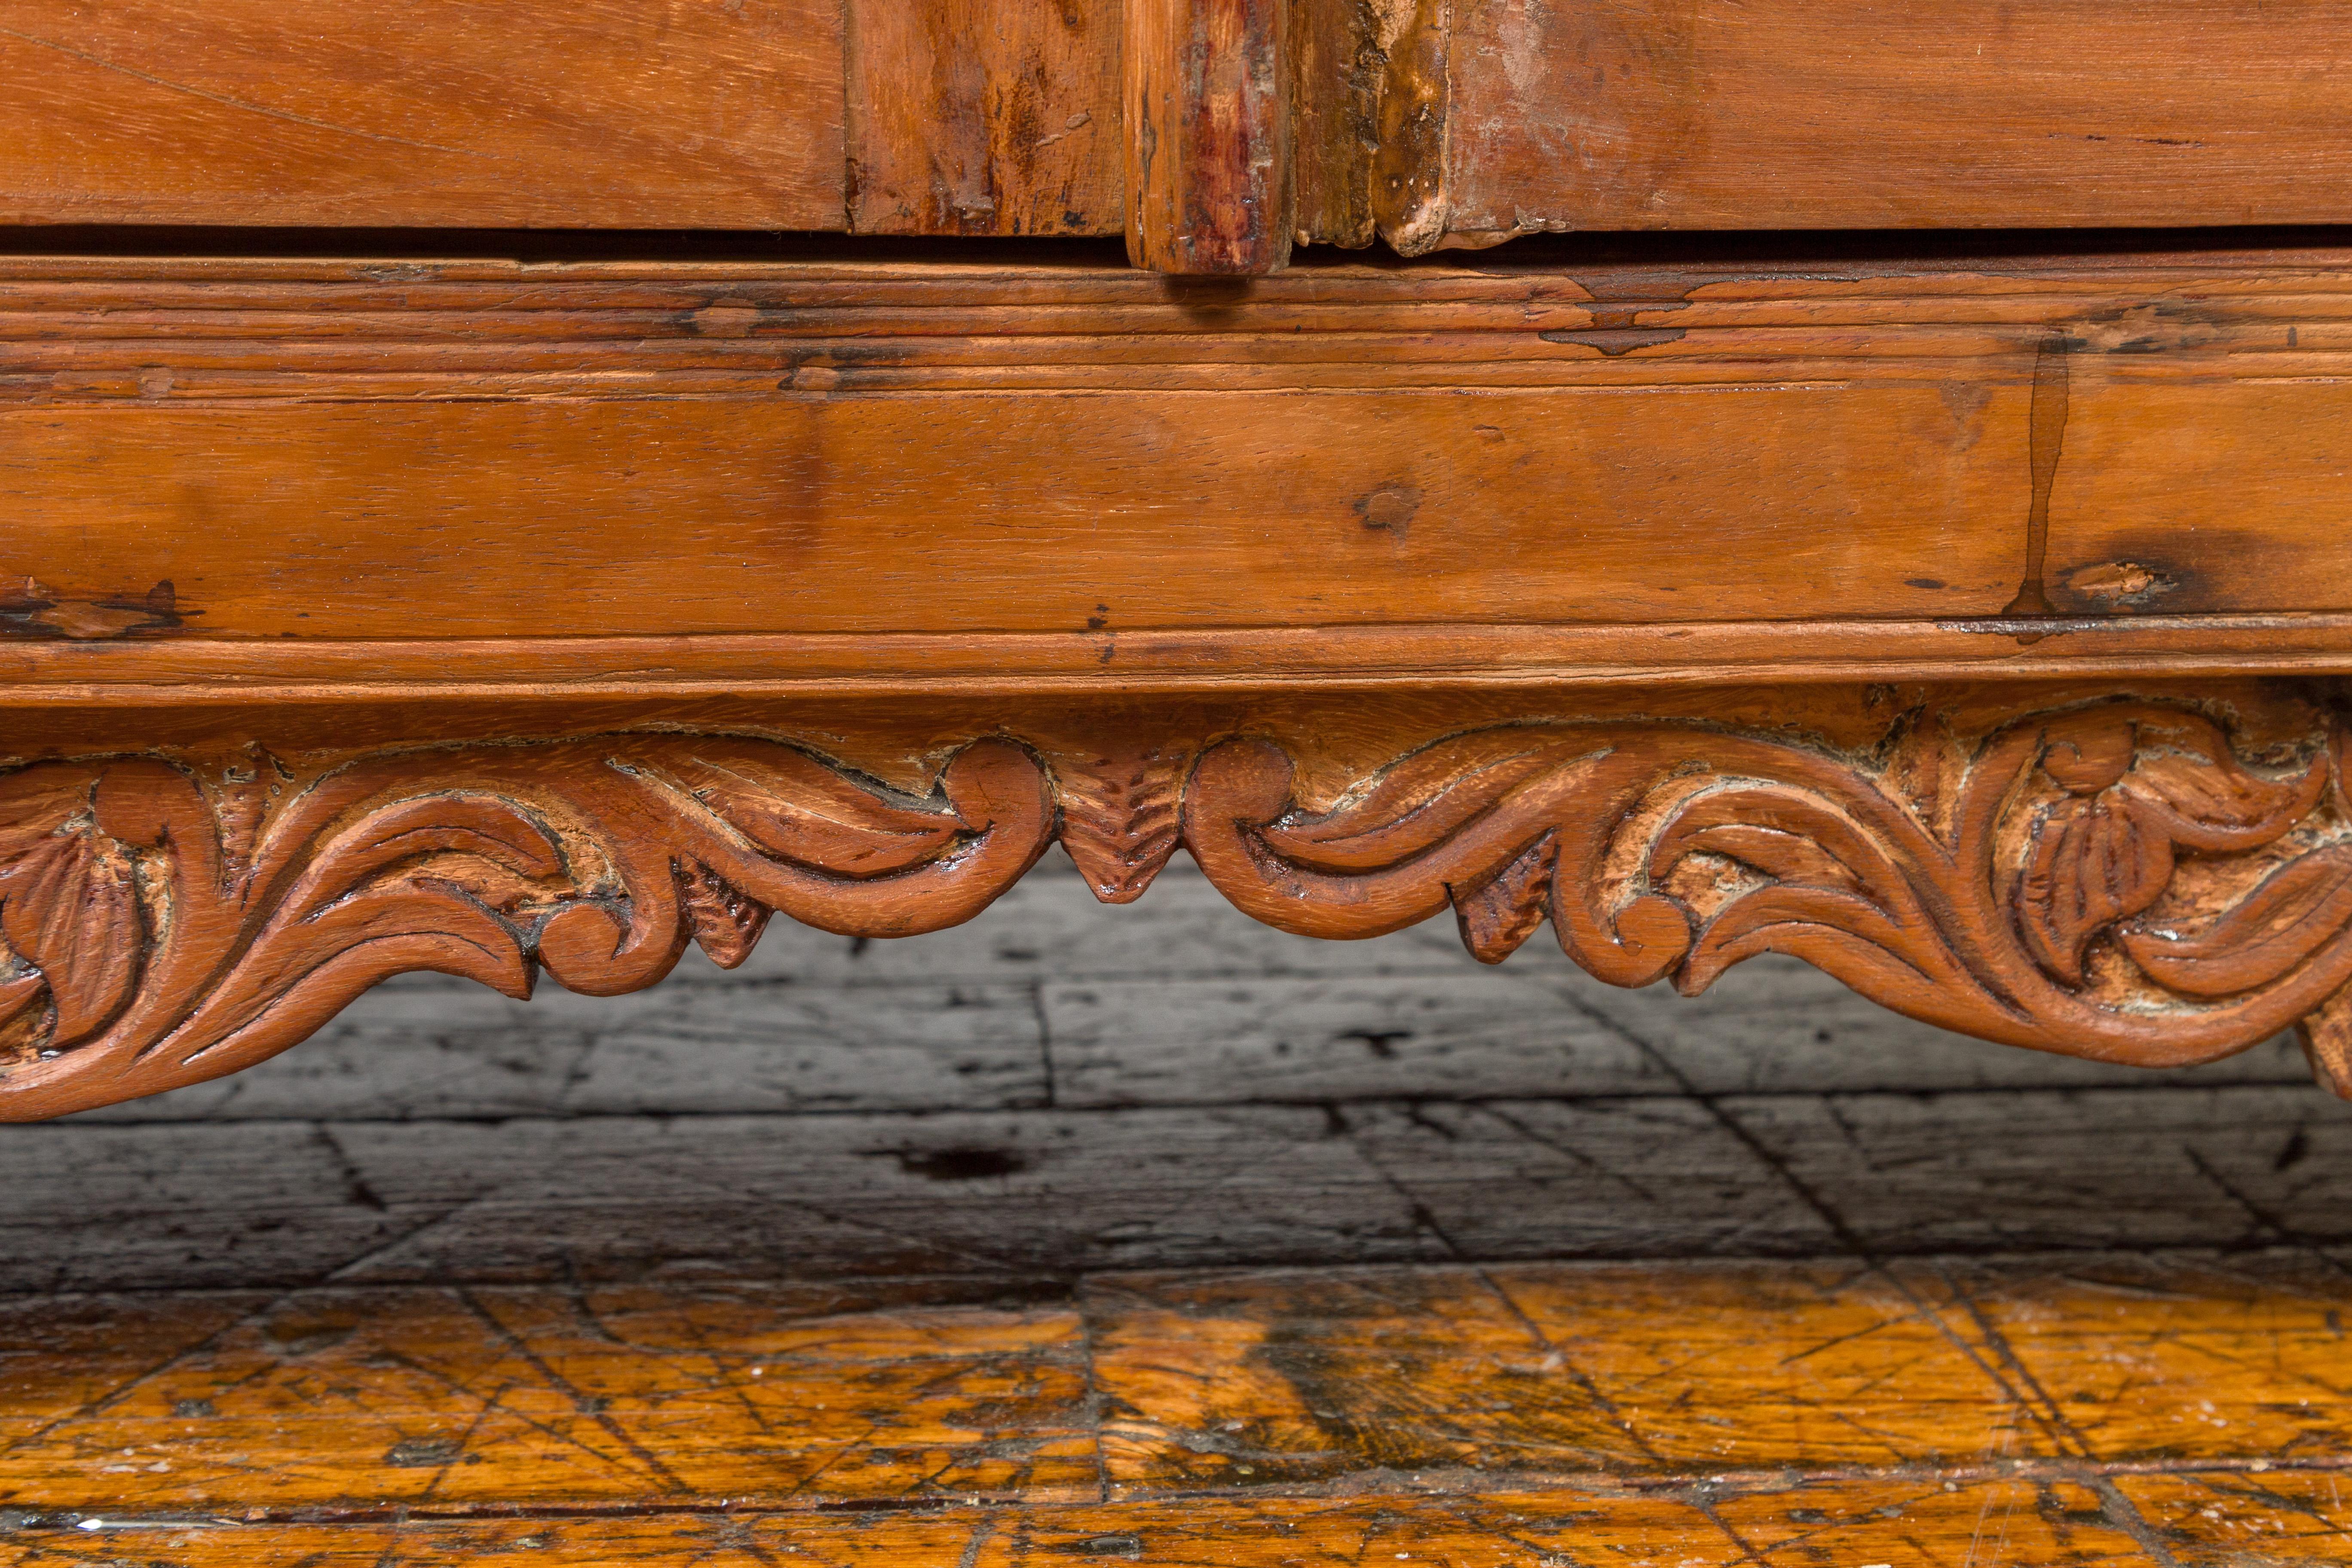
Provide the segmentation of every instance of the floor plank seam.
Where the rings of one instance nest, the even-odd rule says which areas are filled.
[[[1263,1094],[1244,1098],[1183,1098],[1076,1102],[1064,1099],[909,1109],[880,1105],[813,1105],[786,1110],[667,1108],[660,1110],[487,1112],[475,1114],[208,1117],[138,1115],[111,1110],[10,1129],[10,1137],[26,1137],[56,1130],[231,1126],[258,1130],[289,1126],[377,1127],[551,1125],[645,1121],[824,1121],[1050,1112],[1063,1117],[1110,1117],[1268,1109],[1304,1110],[1336,1104],[1357,1108],[1480,1107],[1495,1105],[1607,1106],[1643,1102],[1696,1102],[1707,1099],[1762,1102],[1842,1100],[1887,1097],[1927,1101],[2040,1100],[2074,1096],[2227,1096],[2308,1089],[2307,1079],[2289,1077],[2241,1079],[2210,1084],[2185,1083],[2152,1075],[2147,1081],[2075,1085],[1750,1089],[1704,1090],[1674,1068],[1687,1089],[1555,1092],[1413,1092]],[[1587,1015],[1638,1046],[1635,1037],[1595,1015]]]

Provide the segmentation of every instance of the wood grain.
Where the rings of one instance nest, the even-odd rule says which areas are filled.
[[[2283,12],[2233,0],[2173,5],[2066,0],[2021,10],[1990,0],[1966,0],[1893,16],[1865,0],[1669,3],[1661,0],[1594,0],[1574,5],[1414,5],[1389,45],[1374,192],[1384,237],[1408,254],[1557,230],[2111,226],[2341,222],[2352,209],[2352,169],[2336,154],[2333,130],[2347,110],[2335,52],[2352,14],[2333,4]],[[1349,244],[1359,231],[1345,207],[1316,236]]]
[[[809,0],[534,3],[530,0],[405,0],[356,10],[279,7],[255,0],[142,0],[94,8],[55,0],[14,0],[0,10],[0,65],[14,126],[0,180],[0,224],[834,229],[842,226],[843,60],[838,8]]]
[[[846,8],[848,93],[848,227],[852,233],[1007,236],[1114,235],[1124,232],[1118,5],[1092,0],[1049,5],[992,5],[971,0],[856,0]]]
[[[1009,235],[1135,233],[1142,264],[1171,272],[1262,273],[1281,264],[1294,237],[1358,246],[1378,230],[1408,254],[1559,229],[2268,225],[2341,222],[2350,194],[2333,136],[2345,113],[2326,47],[2347,21],[2331,5],[2289,17],[2237,0],[2039,5],[2027,16],[1977,0],[1886,22],[1865,3],[1675,5],[1624,0],[1551,7],[1153,0],[1116,14],[1075,6],[991,11],[957,0],[839,7],[800,0],[632,7],[411,0],[357,17],[289,19],[249,0],[225,8],[149,0],[93,14],[53,0],[16,0],[0,19],[0,67],[18,118],[0,210],[5,223],[799,229]],[[1133,76],[1125,110],[1110,100],[1122,58]]]
[[[2352,1513],[2347,1513],[2346,1479],[2333,1469],[2311,1472],[2280,1468],[2259,1461],[2247,1468],[2118,1479],[2117,1489],[2155,1528],[2174,1559],[2188,1568],[2234,1568],[2248,1563],[2285,1563],[2331,1568],[2352,1562]]]
[[[1293,243],[1296,205],[1289,144],[1287,35],[1294,23],[1289,6],[1276,0],[1125,0],[1122,56],[1128,250],[1132,264],[1165,274],[1248,277],[1276,272],[1286,264]]]
[[[311,264],[15,264],[0,282],[0,637],[46,680],[204,682],[154,647],[223,641],[318,686],[361,678],[373,661],[411,657],[348,644],[388,640],[554,638],[546,653],[481,650],[497,679],[542,656],[548,681],[825,678],[1227,680],[1267,670],[1314,672],[1327,657],[1362,678],[1973,665],[2038,671],[2088,658],[2131,664],[2158,653],[2258,661],[2342,658],[2343,630],[2205,618],[2352,612],[2339,470],[2350,461],[2338,355],[2352,286],[2333,255],[2009,267],[1885,266],[1832,279],[1784,268],[1661,276],[1654,269],[1338,267],[1265,281],[1245,299],[1085,267],[429,267],[391,280],[378,269]],[[2041,561],[2055,618],[2002,619],[2017,600],[2034,513],[2032,435],[2041,345],[2053,331],[2083,344],[2063,355],[2071,391]],[[560,646],[570,637],[815,637],[779,644]],[[450,681],[458,662],[424,650],[398,678]],[[29,643],[121,645],[109,658],[14,650]],[[1636,624],[1633,644],[1577,628]]]
[[[863,1113],[641,1110],[519,1114],[490,1098],[387,1117],[321,1096],[317,1116],[59,1122],[0,1138],[0,1168],[18,1199],[0,1231],[0,1287],[9,1292],[346,1284],[782,1281],[925,1277],[971,1291],[1062,1287],[1089,1270],[1189,1268],[1331,1268],[1467,1259],[1922,1257],[1957,1248],[2063,1259],[2088,1247],[2253,1250],[2293,1247],[2342,1258],[2352,1236],[2331,1197],[2352,1174],[2345,1111],[2302,1086],[2012,1089],[1919,1096],[1582,1097],[1571,1081],[1549,1097],[1454,1101],[1412,1092],[1337,1104]]]

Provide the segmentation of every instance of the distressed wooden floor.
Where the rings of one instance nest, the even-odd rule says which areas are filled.
[[[313,1043],[241,1078],[0,1140],[0,1565],[782,1564],[1386,1564],[1536,1568],[2352,1564],[2352,1110],[2316,1092],[2284,1042],[2197,1071],[2151,1076],[1975,1045],[1879,1013],[1798,965],[1751,964],[1703,1000],[1608,991],[1533,948],[1498,973],[1468,962],[1442,925],[1360,945],[1299,942],[1250,925],[1180,867],[1135,909],[1098,909],[1071,875],[1045,870],[969,928],[903,944],[864,944],[778,928],[744,972],[701,964],[638,998],[506,1000],[431,977],[385,988]]]

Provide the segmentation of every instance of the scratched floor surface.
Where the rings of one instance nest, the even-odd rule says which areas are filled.
[[[310,1046],[226,1082],[0,1138],[0,1564],[409,1566],[466,1563],[923,1565],[1391,1563],[1539,1568],[2352,1564],[2352,1109],[2321,1095],[2284,1041],[2194,1072],[2147,1075],[1976,1045],[1879,1013],[1798,965],[1750,964],[1702,1000],[1606,991],[1551,951],[1483,970],[1441,925],[1359,945],[1298,942],[1252,926],[1180,866],[1137,907],[1104,910],[1053,867],[961,931],[887,945],[777,929],[743,972],[700,963],[637,998],[507,1000],[429,976],[385,987]]]

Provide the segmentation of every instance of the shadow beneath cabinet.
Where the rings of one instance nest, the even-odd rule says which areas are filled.
[[[2318,1092],[2286,1039],[2197,1070],[2148,1073],[1979,1044],[1887,1014],[1793,960],[1754,961],[1700,999],[1603,988],[1540,936],[1498,971],[1468,959],[1445,920],[1372,942],[1318,943],[1256,927],[1181,860],[1133,908],[1100,908],[1058,855],[978,921],[899,944],[859,942],[777,922],[745,969],[727,974],[691,952],[670,981],[632,998],[585,999],[550,986],[530,1005],[429,974],[387,984],[310,1043],[239,1077],[49,1125],[0,1128],[0,1292],[595,1280],[926,1281],[929,1294],[1053,1293],[1097,1270],[1581,1258],[1818,1258],[2319,1247],[2352,1242],[2352,1109]]]

